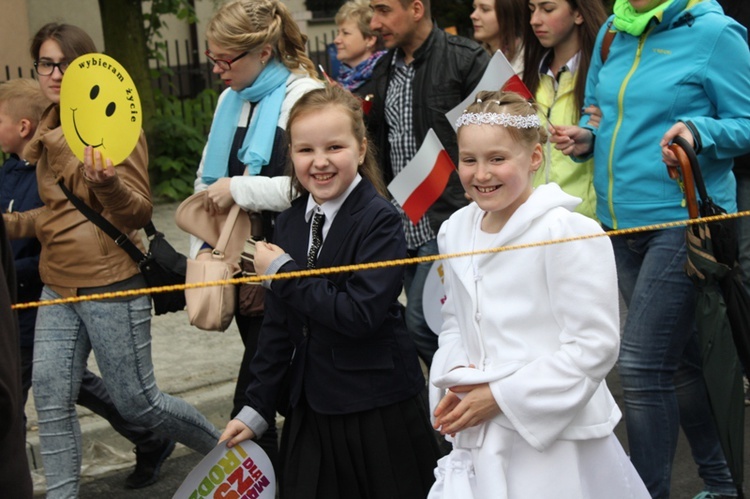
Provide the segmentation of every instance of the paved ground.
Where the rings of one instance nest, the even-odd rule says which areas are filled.
[[[153,354],[157,382],[163,391],[183,398],[200,409],[217,427],[223,427],[228,418],[237,370],[242,355],[243,347],[234,325],[225,333],[205,332],[190,326],[184,311],[153,318],[152,322]],[[137,491],[124,490],[122,484],[134,465],[132,444],[113,431],[105,421],[81,408],[79,412],[85,450],[81,499],[106,498],[110,499],[129,498],[170,498],[201,456],[180,445],[163,467],[161,480],[153,486]],[[673,477],[673,498],[692,498],[700,489],[701,485],[684,439],[679,444]],[[31,399],[27,408],[29,429],[27,441],[29,461],[34,471],[36,496],[44,497],[44,484],[39,451],[36,413]],[[157,228],[166,234],[168,240],[180,250],[187,251],[187,236],[174,226],[173,217],[177,204],[167,204],[156,207],[154,219]],[[619,404],[621,402],[621,390],[617,376],[613,372],[607,380]],[[625,425],[621,423],[616,430],[619,438],[626,446]],[[750,430],[746,422],[746,448],[750,448]],[[747,461],[745,475],[750,478],[750,460]],[[95,359],[91,357],[90,366],[96,371]]]

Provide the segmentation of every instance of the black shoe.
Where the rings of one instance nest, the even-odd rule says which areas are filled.
[[[149,452],[139,452],[137,448],[133,450],[136,455],[136,463],[135,470],[127,478],[125,482],[125,487],[129,489],[139,489],[153,484],[158,480],[160,468],[163,463],[173,451],[175,447],[175,441],[166,438],[161,446],[154,450]]]

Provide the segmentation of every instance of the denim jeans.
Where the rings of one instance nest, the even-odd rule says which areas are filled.
[[[685,228],[678,228],[613,237],[612,241],[615,253],[620,290],[628,307],[628,313],[624,328],[618,365],[624,394],[625,416],[631,459],[653,498],[669,498],[672,467],[680,424],[685,432],[700,475],[708,491],[730,495],[736,494],[709,409],[705,385],[702,375],[694,316],[695,290],[683,269],[686,259]]]
[[[90,410],[108,421],[114,430],[134,444],[139,452],[152,452],[164,444],[164,440],[153,432],[125,420],[118,412],[107,391],[103,381],[87,368],[83,374],[78,396],[76,403]],[[33,347],[26,348],[21,347],[22,385],[22,397],[25,406],[32,383]],[[24,422],[26,422],[26,417],[24,413]]]
[[[39,419],[39,433],[46,478],[48,499],[77,497],[81,462],[81,436],[75,405],[89,352],[93,350],[107,390],[120,414],[126,419],[158,434],[170,437],[205,455],[217,444],[219,433],[197,410],[182,400],[162,393],[156,386],[152,361],[150,328],[151,306],[149,297],[138,297],[124,301],[95,301],[41,307],[38,313],[34,348],[33,391]],[[41,300],[57,299],[59,295],[45,286]]]
[[[425,319],[422,302],[424,287],[432,262],[406,266],[404,285],[407,301],[405,313],[405,321],[407,329],[416,347],[419,356],[429,368],[438,346],[438,336],[429,327]],[[438,254],[437,240],[433,239],[423,244],[415,251],[410,251],[409,257],[420,257]]]

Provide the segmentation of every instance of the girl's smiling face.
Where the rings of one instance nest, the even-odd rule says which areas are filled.
[[[360,143],[354,135],[350,117],[346,110],[336,105],[329,105],[323,108],[302,114],[295,119],[290,127],[291,149],[291,158],[296,176],[300,183],[313,197],[316,203],[320,204],[337,198],[345,192],[357,175],[359,165],[364,161],[367,145],[366,138]]]
[[[483,231],[498,232],[520,205],[524,203],[532,193],[532,174],[541,166],[543,157],[541,144],[530,146],[513,138],[503,125],[463,125],[458,132],[459,158],[459,177],[466,192],[486,214],[482,224]]]

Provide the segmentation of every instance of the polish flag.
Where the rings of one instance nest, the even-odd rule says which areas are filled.
[[[534,97],[515,72],[510,63],[499,49],[491,59],[482,77],[476,87],[465,100],[446,114],[446,118],[456,130],[455,123],[469,105],[475,102],[476,94],[484,90],[495,91],[500,90],[516,92],[529,101]]]
[[[448,182],[450,176],[456,169],[453,162],[441,143],[434,131],[430,128],[419,150],[402,171],[388,184],[388,189],[415,226],[427,211],[443,192]]]

